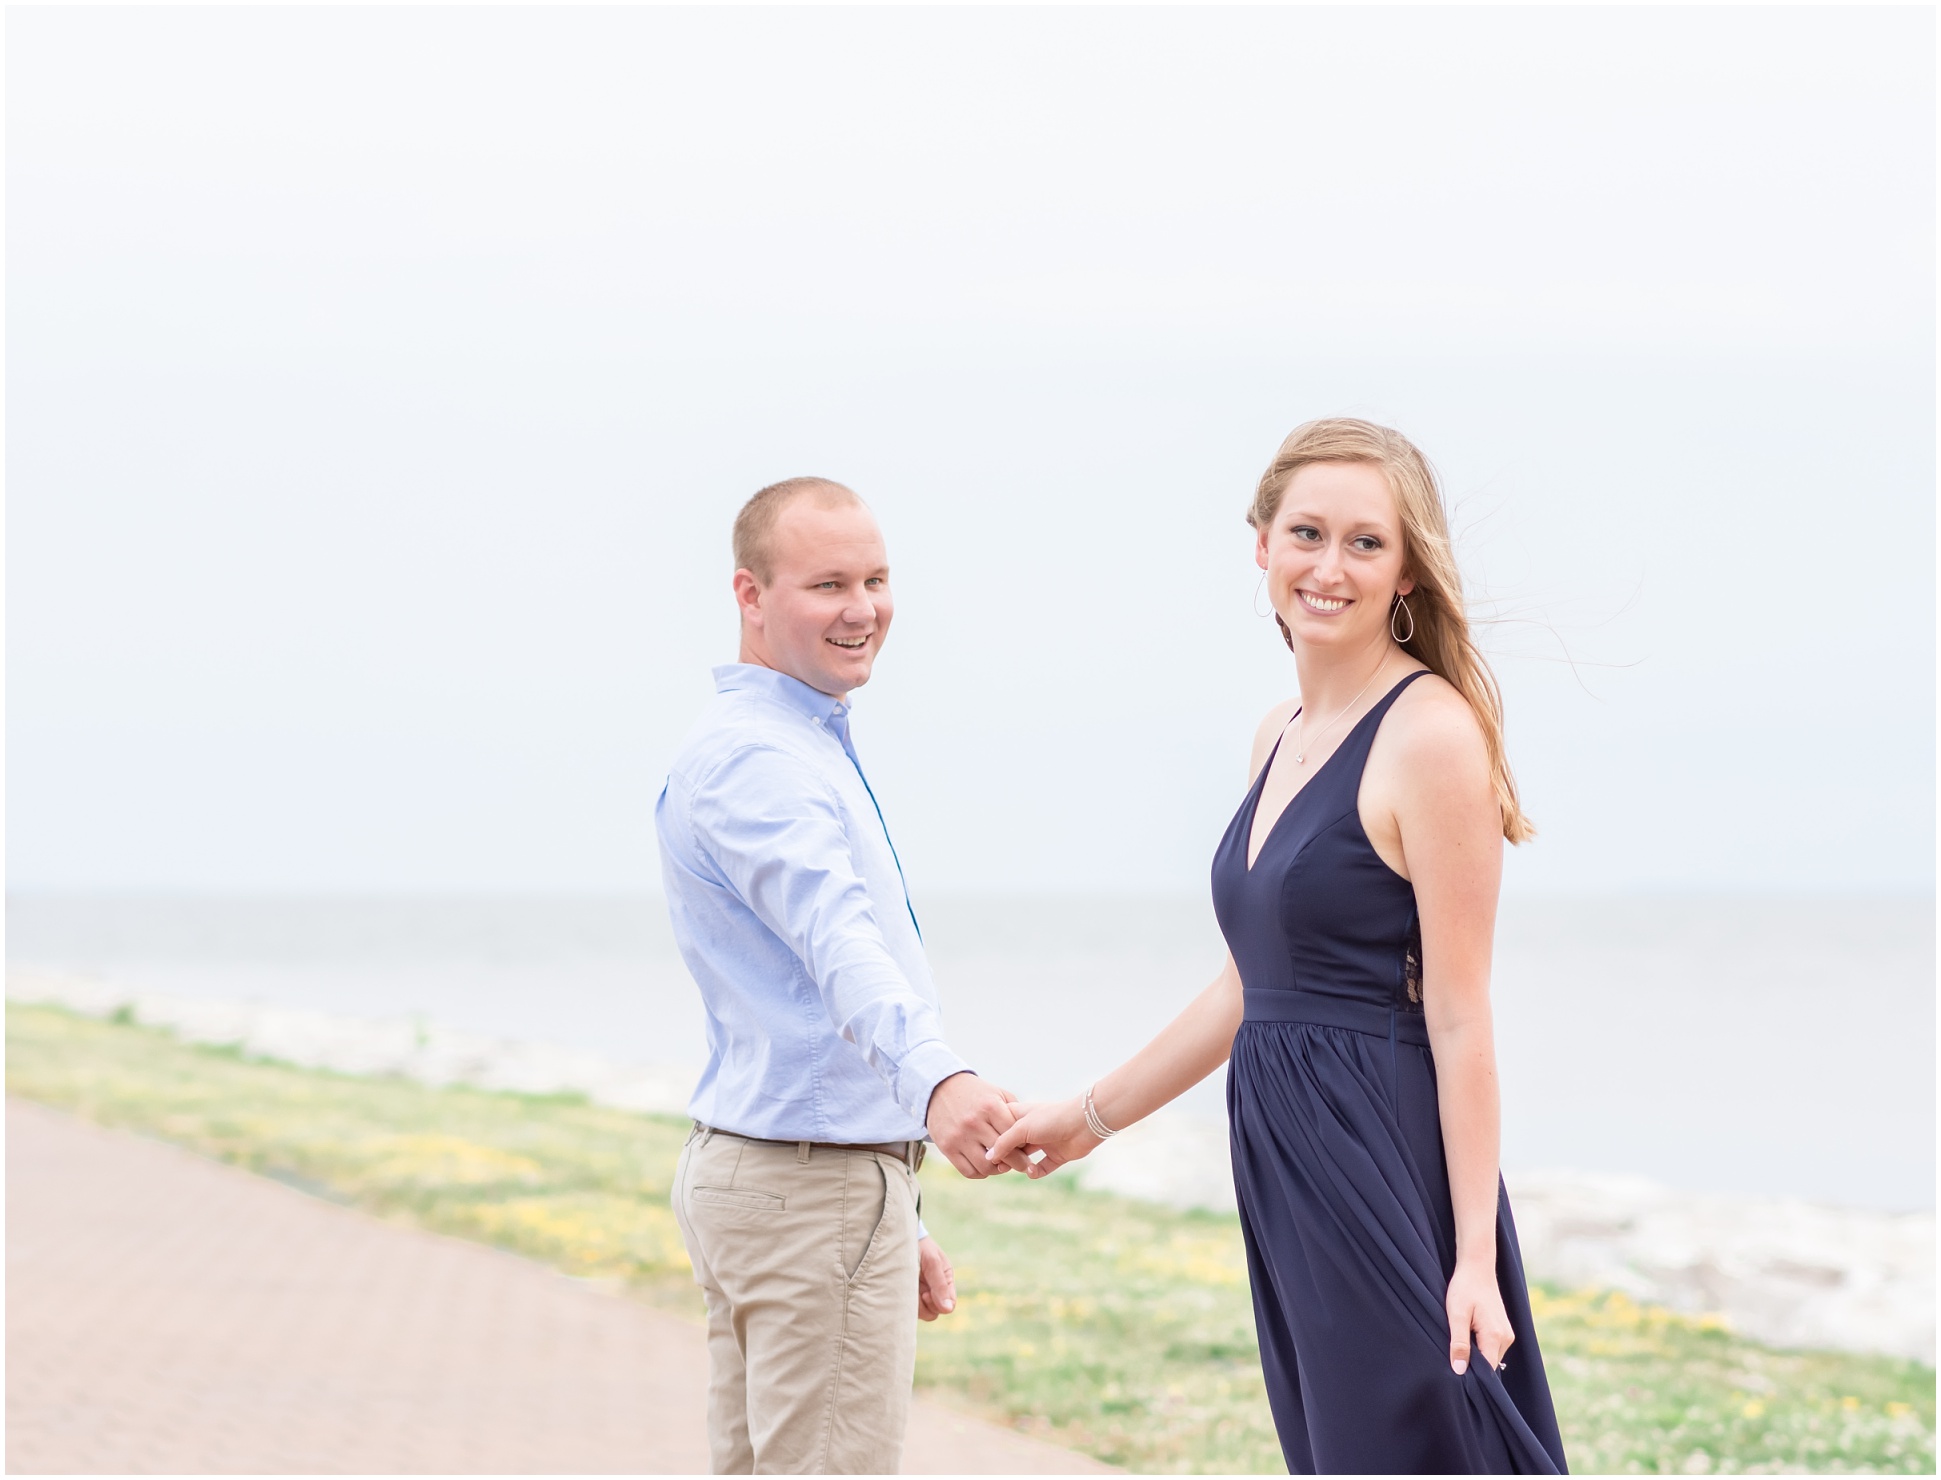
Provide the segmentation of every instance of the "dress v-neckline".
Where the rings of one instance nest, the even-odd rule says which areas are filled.
[[[1295,803],[1322,775],[1346,746],[1361,722],[1357,720],[1357,725],[1349,731],[1329,754],[1288,798],[1261,838],[1258,852],[1253,850],[1244,867],[1249,876]],[[1260,805],[1273,765],[1287,732],[1285,727],[1273,747],[1257,781],[1248,817],[1246,842],[1250,852]],[[1290,728],[1302,711],[1298,709],[1288,722]]]
[[[1288,730],[1304,711],[1304,705],[1296,710],[1284,727],[1256,781],[1248,813],[1245,847],[1252,856],[1245,858],[1245,873],[1250,876],[1293,806],[1321,777],[1348,745],[1371,716],[1381,712],[1398,691],[1420,673],[1431,670],[1425,668],[1410,670],[1362,715],[1329,754],[1286,801],[1261,839],[1258,851],[1252,851],[1253,837],[1259,809],[1274,762]]]

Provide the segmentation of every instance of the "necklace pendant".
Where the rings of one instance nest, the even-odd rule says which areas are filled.
[[[1295,757],[1297,764],[1304,764],[1304,753],[1297,753]]]

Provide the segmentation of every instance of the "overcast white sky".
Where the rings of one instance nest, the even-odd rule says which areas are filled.
[[[1494,628],[1517,768],[1543,836],[1513,862],[1516,890],[1916,890],[1933,884],[1934,22],[1930,9],[1573,9],[17,9],[6,22],[9,887],[300,890],[634,889],[658,882],[650,812],[668,758],[734,648],[726,528],[741,498],[772,478],[808,471],[852,481],[884,518],[899,595],[898,627],[858,710],[858,737],[917,888],[1199,890],[1261,711],[1292,688],[1292,661],[1250,607],[1256,575],[1241,514],[1261,465],[1295,422],[1346,411],[1402,426],[1444,472],[1477,594],[1517,621]]]

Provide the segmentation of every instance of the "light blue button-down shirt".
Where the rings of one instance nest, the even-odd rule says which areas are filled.
[[[656,810],[664,883],[677,943],[705,1001],[710,1058],[688,1107],[693,1118],[715,1128],[762,1139],[856,1143],[922,1138],[930,1093],[946,1076],[969,1069],[943,1041],[938,1001],[894,848],[849,739],[847,704],[781,673],[753,664],[715,668],[717,694],[672,765]]]

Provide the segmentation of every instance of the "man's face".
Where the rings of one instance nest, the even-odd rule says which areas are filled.
[[[875,520],[866,508],[848,502],[825,504],[806,494],[785,505],[770,535],[772,577],[764,586],[747,570],[736,571],[735,588],[744,626],[744,650],[747,655],[834,697],[866,684],[893,617],[886,550]]]

